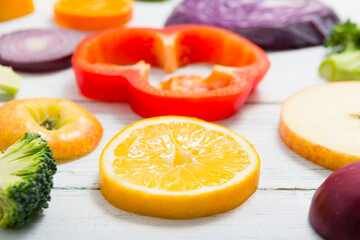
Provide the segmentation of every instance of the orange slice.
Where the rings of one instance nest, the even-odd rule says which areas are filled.
[[[58,24],[64,27],[87,31],[91,31],[104,29],[121,27],[131,19],[132,13],[133,0],[60,0],[55,5],[54,11],[55,15],[55,19]]]
[[[33,12],[34,10],[33,1],[31,0],[0,0],[0,22],[9,20],[24,16]]]
[[[260,161],[258,155],[252,145],[245,139],[236,133],[224,127],[193,118],[172,117],[164,117],[150,118],[134,123],[121,131],[105,147],[100,158],[100,169],[99,184],[103,195],[110,203],[119,208],[130,212],[157,217],[173,219],[184,219],[202,217],[230,210],[242,204],[257,188],[259,179]]]

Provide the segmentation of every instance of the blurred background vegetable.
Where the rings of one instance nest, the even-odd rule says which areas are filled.
[[[132,18],[132,9],[134,0],[61,0],[55,4],[54,11],[56,22],[61,26],[74,29],[88,31],[102,30],[102,29],[122,27],[125,24]]]
[[[356,23],[354,23],[349,20],[348,21],[341,23],[334,26],[326,43],[325,46],[331,49],[331,53],[329,57],[324,60],[320,66],[319,71],[320,75],[325,78],[331,81],[354,80],[360,80],[360,30]]]
[[[184,0],[180,5],[176,7],[168,19],[165,25],[168,26],[180,24],[201,24],[217,26],[228,29],[245,37],[262,47],[268,49],[285,49],[319,45],[323,44],[332,27],[339,19],[333,10],[320,2],[316,0],[299,0],[295,1],[291,0],[255,0],[251,1],[245,0]]]
[[[0,64],[0,99],[6,98],[10,98],[15,97],[15,96],[19,90],[21,83],[21,77],[14,72],[11,67],[1,66]]]
[[[38,29],[36,30],[26,30],[14,32],[3,36],[0,39],[0,64],[7,66],[11,66],[14,70],[19,70],[23,71],[36,72],[62,69],[71,66],[71,57],[76,46],[82,39],[85,35],[84,33],[71,30],[59,29]]]
[[[0,22],[9,20],[24,16],[25,15],[32,13],[34,10],[33,1],[31,0],[0,0]]]

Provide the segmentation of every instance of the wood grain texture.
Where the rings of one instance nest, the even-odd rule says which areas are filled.
[[[52,195],[53,199],[48,209],[31,223],[21,230],[0,231],[0,237],[8,240],[27,239],[64,239],[64,235],[68,239],[116,239],[219,239],[319,239],[316,233],[310,228],[307,215],[310,201],[314,191],[285,191],[259,190],[241,206],[231,211],[213,216],[199,219],[187,220],[168,220],[136,215],[118,209],[109,204],[102,196],[100,190],[53,190]]]
[[[232,211],[207,218],[183,221],[172,221],[140,216],[122,211],[110,205],[102,196],[98,186],[98,161],[102,148],[122,128],[142,118],[134,114],[127,103],[106,103],[84,98],[79,92],[71,69],[40,74],[19,73],[23,77],[22,86],[17,98],[50,97],[72,99],[95,114],[104,127],[104,136],[96,150],[90,154],[78,160],[59,164],[49,209],[24,228],[15,230],[0,230],[0,239],[40,239],[187,239],[319,239],[308,223],[307,215],[311,199],[316,188],[333,172],[307,161],[290,150],[283,144],[278,134],[278,127],[281,107],[281,103],[291,95],[307,87],[327,82],[318,76],[317,69],[327,52],[322,46],[295,50],[272,52],[268,53],[271,63],[270,70],[255,92],[251,96],[240,112],[231,118],[216,122],[237,132],[249,140],[256,147],[261,159],[260,187],[246,203]],[[36,11],[32,14],[12,21],[0,23],[0,35],[17,30],[33,28],[58,28],[52,19],[52,7],[55,0],[35,0]],[[134,16],[129,26],[162,27],[171,10],[181,0],[171,0],[166,2],[155,3],[151,2],[136,2]],[[350,18],[355,21],[360,22],[358,11],[360,4],[357,0],[340,1],[334,0],[324,0],[329,6],[333,7],[342,19]],[[176,74],[197,72],[204,76],[210,74],[211,66],[206,64],[197,64],[177,70],[174,74],[168,75],[159,69],[151,68],[150,81],[154,83]]]

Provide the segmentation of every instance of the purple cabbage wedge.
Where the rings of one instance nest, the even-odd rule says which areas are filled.
[[[323,44],[333,25],[339,21],[339,19],[333,10],[316,0],[216,0],[184,0],[180,5],[176,7],[168,19],[165,25],[167,26],[183,24],[199,24],[210,25],[225,28],[241,35],[247,38],[253,42],[266,49],[288,49],[319,45]]]
[[[66,68],[71,66],[71,57],[78,43],[85,37],[84,33],[71,30],[59,29],[54,29],[50,30],[46,29],[40,29],[36,30],[26,30],[14,32],[0,37],[0,65],[10,66],[15,70],[34,72],[48,71]]]

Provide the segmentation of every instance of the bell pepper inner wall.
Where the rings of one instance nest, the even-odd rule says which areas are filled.
[[[234,67],[239,67],[249,65],[255,61],[255,56],[251,51],[247,50],[245,46],[228,37],[210,30],[204,31],[200,31],[192,30],[170,35],[135,29],[127,29],[130,31],[124,32],[112,32],[104,35],[92,42],[87,51],[87,60],[91,63],[101,63],[111,65],[131,65],[143,60],[152,66],[163,68],[164,71],[170,73],[181,67],[194,63],[199,63],[203,62],[225,66]],[[167,43],[171,42],[170,46],[164,46],[165,42]],[[174,35],[176,40],[172,40]]]
[[[148,31],[142,31],[135,29],[131,29],[127,31],[110,32],[93,41],[87,51],[87,60],[91,63],[98,63],[118,65],[131,65],[143,60],[144,61],[156,67],[160,67],[162,58],[159,56],[163,50],[163,41],[156,33]]]
[[[246,49],[244,45],[229,37],[223,34],[209,30],[195,31],[197,30],[190,30],[179,33],[175,42],[179,66],[185,66],[192,63],[204,62],[232,67],[241,67],[255,62],[255,57],[253,53]]]

